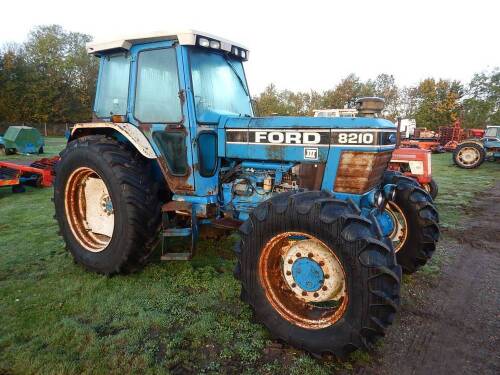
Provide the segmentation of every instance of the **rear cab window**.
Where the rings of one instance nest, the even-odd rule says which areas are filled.
[[[100,74],[94,111],[99,118],[108,118],[114,115],[125,115],[127,111],[127,105],[129,81],[130,69],[130,57],[127,53],[109,56],[102,56]]]

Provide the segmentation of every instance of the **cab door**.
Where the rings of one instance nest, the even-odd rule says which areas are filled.
[[[180,78],[184,76],[180,48],[175,46],[172,41],[165,41],[133,46],[130,51],[132,64],[131,69],[128,115],[129,121],[140,128],[149,139],[159,158],[160,165],[171,190],[178,194],[193,194],[195,190],[195,183],[193,175],[192,142],[188,119],[184,80]]]

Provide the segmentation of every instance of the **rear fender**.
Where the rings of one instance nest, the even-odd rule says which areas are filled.
[[[135,126],[129,123],[98,122],[94,123],[82,123],[76,124],[72,129],[69,141],[73,140],[85,135],[94,134],[107,134],[117,132],[122,137],[126,138],[135,148],[140,154],[149,159],[157,159],[158,157],[146,136]]]

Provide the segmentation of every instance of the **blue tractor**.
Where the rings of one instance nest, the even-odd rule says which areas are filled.
[[[438,215],[429,195],[412,180],[386,169],[396,142],[395,124],[378,117],[384,102],[374,97],[358,100],[358,118],[255,117],[243,66],[249,55],[249,50],[239,44],[206,33],[187,31],[174,33],[165,32],[88,45],[88,52],[100,58],[93,122],[75,125],[57,166],[54,196],[56,215],[62,235],[74,259],[88,270],[108,275],[134,270],[143,265],[160,238],[164,260],[190,260],[202,228],[239,229],[241,239],[235,249],[237,260],[235,275],[241,282],[241,298],[251,305],[256,317],[274,336],[315,354],[331,353],[341,356],[358,348],[369,348],[393,321],[399,302],[401,268],[411,272],[426,262],[434,251],[439,236]]]
[[[456,165],[461,168],[468,169],[477,168],[486,160],[491,160],[493,161],[500,160],[500,126],[496,125],[486,126],[485,133],[483,139],[469,139],[458,144],[453,153],[453,160]]]

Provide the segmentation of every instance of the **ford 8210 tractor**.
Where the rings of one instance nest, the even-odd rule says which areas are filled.
[[[316,354],[329,353],[343,355],[357,348],[369,348],[392,322],[399,303],[401,268],[410,271],[425,263],[434,250],[439,234],[437,213],[428,194],[409,179],[395,172],[385,172],[396,141],[396,126],[378,117],[380,102],[371,99],[359,101],[359,118],[254,117],[243,65],[250,53],[244,46],[204,33],[189,31],[180,33],[160,33],[88,45],[88,52],[100,58],[93,122],[75,125],[57,168],[54,197],[57,220],[68,248],[76,261],[90,271],[111,274],[133,270],[143,265],[160,238],[163,244],[163,260],[190,260],[202,226],[239,229],[241,240],[235,248],[237,259],[235,275],[241,282],[241,298],[252,306],[256,318],[276,337]],[[385,207],[390,200],[396,203],[397,209],[387,213]],[[175,245],[183,239],[190,244],[188,248]],[[393,243],[398,247],[397,263]]]

